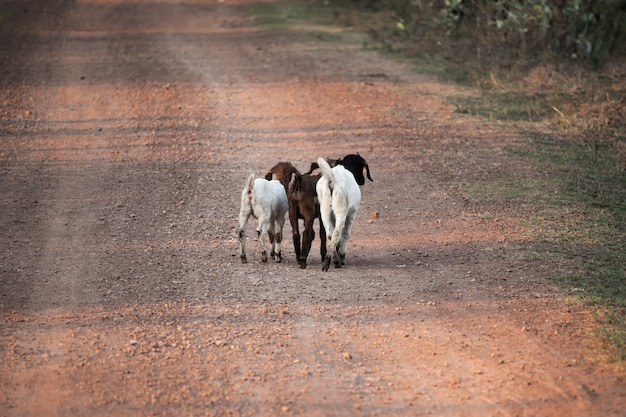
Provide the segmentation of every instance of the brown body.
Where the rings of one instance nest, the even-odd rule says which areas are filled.
[[[321,247],[320,251],[322,260],[326,257],[326,232],[321,220],[319,207],[316,194],[316,184],[320,177],[319,175],[301,174],[290,162],[280,162],[270,169],[266,175],[266,179],[276,179],[282,183],[286,191],[289,204],[289,217],[292,228],[292,234],[295,253],[301,268],[306,268],[307,259],[315,234],[313,227],[314,220],[319,218]],[[301,240],[299,228],[299,218],[304,221],[303,235]]]

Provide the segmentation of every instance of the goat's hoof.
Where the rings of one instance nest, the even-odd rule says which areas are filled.
[[[277,263],[281,263],[282,261],[282,255],[283,254],[279,253],[275,255],[277,256],[276,257],[275,259]]]
[[[247,263],[247,259],[246,256],[242,256],[241,258],[241,262],[244,264]]]
[[[326,270],[327,272],[330,266],[330,258],[327,258],[324,263],[323,266],[322,270],[325,272]]]
[[[302,260],[302,259],[298,261],[299,263],[299,265],[301,269],[305,269],[306,267],[306,259]]]
[[[262,261],[263,263],[267,263],[268,261],[268,257],[266,252],[263,252],[262,255]]]

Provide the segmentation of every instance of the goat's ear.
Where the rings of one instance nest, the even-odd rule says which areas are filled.
[[[317,162],[313,162],[312,164],[311,162],[310,170],[304,175],[311,175],[314,170],[319,169],[319,164],[318,166]]]
[[[365,167],[367,177],[369,180],[373,182],[373,179],[371,177],[369,168],[368,164],[365,164],[364,169]]]

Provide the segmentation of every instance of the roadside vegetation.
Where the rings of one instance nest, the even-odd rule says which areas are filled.
[[[527,158],[528,163],[549,174],[538,179],[498,180],[473,184],[462,191],[476,198],[510,203],[502,206],[526,205],[533,208],[524,219],[535,243],[519,249],[525,256],[574,263],[573,271],[552,278],[577,302],[587,303],[595,310],[598,326],[588,332],[600,345],[604,362],[623,370],[626,366],[626,63],[626,0],[533,0],[529,2],[470,0],[322,0],[282,3],[263,3],[250,6],[250,12],[266,27],[276,29],[300,25],[321,33],[331,25],[344,27],[352,37],[359,35],[364,47],[412,60],[418,71],[436,76],[442,81],[464,86],[470,94],[445,98],[459,113],[481,117],[516,128],[526,140],[511,145],[507,151],[510,155]]]

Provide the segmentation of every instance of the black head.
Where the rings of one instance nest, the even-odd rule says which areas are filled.
[[[310,169],[309,171],[304,174],[306,175],[311,175],[314,171],[319,170],[319,166],[317,162],[313,162],[314,163],[311,163]],[[337,165],[341,164],[341,159],[331,159],[327,158],[326,160],[328,163],[330,167],[334,167]]]
[[[363,170],[367,171],[366,172],[367,178],[371,181],[373,181],[370,174],[369,167],[367,163],[364,158],[358,154],[353,154],[347,155],[343,158],[337,161],[337,165],[342,165],[354,175],[356,182],[360,185],[364,185],[365,179],[363,174]]]
[[[317,162],[312,162],[314,163],[311,163],[310,169],[309,171],[304,174],[306,175],[311,175],[315,170],[319,169],[319,166]]]

